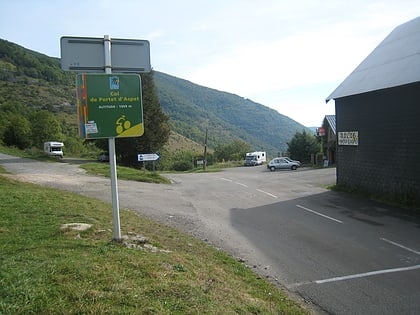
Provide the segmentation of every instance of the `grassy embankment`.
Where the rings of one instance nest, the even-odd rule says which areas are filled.
[[[0,314],[307,314],[300,306],[286,297],[285,293],[265,280],[257,276],[243,264],[237,261],[225,253],[182,233],[125,210],[121,211],[121,229],[132,235],[142,235],[147,240],[141,244],[132,241],[132,249],[121,243],[112,242],[112,205],[79,195],[7,179],[0,174]],[[90,229],[81,232],[68,229],[60,229],[61,225],[67,223],[85,223],[93,225]]]

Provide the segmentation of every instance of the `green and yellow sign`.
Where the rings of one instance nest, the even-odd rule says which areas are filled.
[[[77,74],[77,104],[79,123],[79,131],[80,137],[84,139],[130,137],[135,137],[143,135],[144,131],[141,88],[141,79],[140,75],[134,74]]]

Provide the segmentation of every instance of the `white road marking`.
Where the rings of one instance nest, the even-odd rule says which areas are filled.
[[[274,198],[279,198],[277,196],[265,191],[259,189],[255,189],[258,191]]]
[[[248,186],[245,184],[239,182],[235,182],[233,180],[226,178],[220,177],[222,178],[218,178],[220,179],[228,182],[233,182],[236,184],[247,188]]]
[[[328,216],[315,211],[300,205],[295,205],[298,207],[304,210],[315,214],[328,219],[339,223],[343,223],[343,222],[339,220]]]
[[[391,244],[406,250],[416,254],[419,255],[420,255],[420,252],[413,249],[409,248],[405,246],[392,241],[384,238],[380,238],[380,240],[384,241]]]
[[[365,277],[383,274],[390,273],[391,273],[414,270],[416,269],[420,269],[420,265],[413,265],[415,266],[397,268],[380,270],[376,271],[369,272],[351,275],[326,279],[313,281],[315,282],[313,283],[319,284],[348,280],[352,279]]]

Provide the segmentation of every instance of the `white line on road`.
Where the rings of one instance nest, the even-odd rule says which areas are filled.
[[[351,275],[339,277],[330,278],[328,279],[318,280],[314,281],[315,283],[320,284],[339,281],[347,280],[371,276],[382,274],[398,272],[407,271],[418,269],[420,269],[420,265],[413,265],[415,266],[397,268],[380,270],[376,271],[369,272]]]
[[[245,184],[239,182],[235,182],[233,180],[226,178],[221,177],[220,179],[228,182],[233,182],[236,184],[247,188],[248,186]]]
[[[380,238],[380,240],[384,241],[391,244],[406,250],[416,254],[419,255],[420,255],[420,252],[413,249],[409,248],[405,246],[392,241],[384,238]]]
[[[300,205],[295,205],[298,207],[304,210],[315,214],[323,217],[328,219],[339,223],[343,223],[343,222],[339,220],[328,216],[315,211],[308,208],[304,207]]]
[[[259,189],[255,189],[258,191],[274,198],[279,198],[277,196],[265,191]]]

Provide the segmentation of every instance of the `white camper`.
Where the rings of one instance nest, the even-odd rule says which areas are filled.
[[[247,166],[253,166],[260,165],[266,162],[266,152],[262,151],[254,151],[256,152],[252,152],[246,153],[245,161],[244,165]]]
[[[64,144],[61,142],[45,142],[44,145],[44,152],[49,155],[52,156],[56,156],[62,158],[63,158],[63,150]]]

